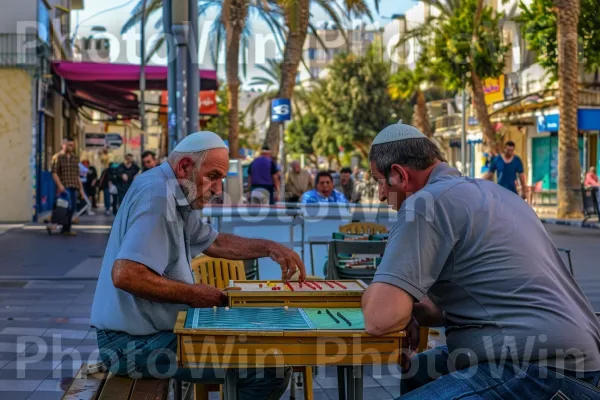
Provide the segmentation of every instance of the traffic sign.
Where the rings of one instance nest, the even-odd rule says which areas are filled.
[[[290,99],[278,98],[280,99],[273,99],[271,107],[271,120],[274,122],[282,122],[291,120],[291,104]]]
[[[102,133],[85,133],[84,141],[85,145],[85,148],[89,149],[100,148],[104,148],[105,146],[105,135]]]
[[[117,149],[122,146],[123,142],[123,138],[120,134],[112,133],[107,133],[105,136],[105,146],[110,149]]]

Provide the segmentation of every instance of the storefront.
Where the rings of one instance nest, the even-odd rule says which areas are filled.
[[[537,113],[536,118],[537,129],[531,139],[531,164],[532,168],[531,183],[534,184],[541,181],[543,190],[553,190],[557,188],[558,163],[558,133],[560,122],[559,113],[555,111],[546,113]],[[579,145],[580,159],[580,164],[583,172],[591,166],[598,166],[598,157],[599,149],[598,132],[600,128],[600,109],[594,108],[580,108],[578,112]]]

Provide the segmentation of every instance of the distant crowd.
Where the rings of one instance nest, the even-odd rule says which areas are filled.
[[[298,161],[291,162],[289,171],[285,177],[285,199],[280,199],[280,185],[282,181],[281,172],[276,163],[272,159],[269,147],[263,147],[261,154],[250,165],[248,172],[248,185],[250,189],[249,200],[251,204],[274,204],[278,201],[307,204],[314,203],[337,203],[341,204],[354,203],[370,203],[378,200],[377,191],[377,183],[371,179],[369,173],[361,170],[356,166],[353,171],[350,167],[342,167],[339,171],[333,170],[324,170],[308,169],[302,168]]]

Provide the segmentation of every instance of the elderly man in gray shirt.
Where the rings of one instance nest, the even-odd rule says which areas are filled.
[[[599,399],[600,392],[597,388],[600,378],[600,325],[589,302],[562,261],[557,250],[533,210],[516,195],[488,181],[466,178],[445,163],[436,145],[413,127],[399,123],[386,128],[375,139],[369,154],[373,177],[379,182],[379,197],[398,211],[398,219],[391,231],[383,259],[362,301],[367,331],[377,336],[406,328],[409,338],[418,338],[418,325],[446,326],[447,346],[416,354],[404,352],[402,363],[401,398],[418,400],[470,398],[501,399]]]
[[[301,281],[305,276],[305,268],[298,255],[283,245],[267,240],[249,239],[218,233],[209,225],[203,223],[197,211],[222,191],[222,180],[228,170],[228,151],[224,142],[213,132],[198,132],[188,136],[178,144],[165,163],[139,176],[133,183],[120,207],[114,222],[103,261],[92,309],[91,322],[96,328],[101,359],[110,371],[119,375],[129,375],[135,378],[150,377],[171,378],[193,382],[214,381],[224,372],[211,369],[193,370],[176,368],[176,337],[173,330],[178,312],[193,307],[209,307],[226,305],[227,297],[222,291],[204,284],[195,284],[190,267],[191,247],[209,256],[236,260],[270,257],[281,265],[283,278],[288,279],[299,269]],[[290,374],[289,370],[264,369],[243,371],[238,380],[238,394],[241,399],[278,399],[286,389]]]

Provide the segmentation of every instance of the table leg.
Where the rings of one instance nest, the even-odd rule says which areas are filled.
[[[236,370],[232,369],[228,369],[226,372],[224,384],[223,388],[224,396],[224,400],[237,400],[237,374]]]
[[[353,368],[352,366],[353,373],[354,399],[355,400],[363,400],[363,367],[361,366],[354,366]]]
[[[354,379],[353,373],[354,371],[353,367],[346,367],[345,369],[346,375],[347,399],[350,400],[355,400],[356,398]]]
[[[311,260],[311,268],[312,274],[314,277],[315,273],[314,257],[313,248],[313,243],[309,243],[310,256]]]
[[[337,367],[338,390],[339,396],[339,400],[346,400],[346,394],[345,371],[345,367],[341,366]]]
[[[182,382],[180,381],[174,380],[174,400],[183,400]]]

